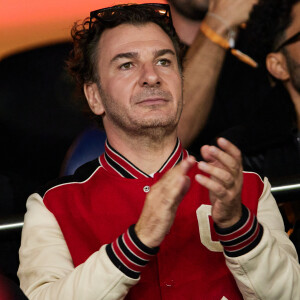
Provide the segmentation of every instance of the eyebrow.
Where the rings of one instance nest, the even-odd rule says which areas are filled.
[[[136,58],[138,57],[138,53],[136,52],[129,52],[125,53],[120,53],[115,56],[111,59],[111,63],[112,63],[118,60],[119,59],[124,58],[128,58],[133,59],[131,58]]]
[[[159,50],[155,52],[155,56],[156,58],[162,56],[166,54],[170,54],[174,56],[176,56],[175,52],[173,50],[169,49],[162,49],[160,50]]]
[[[136,58],[139,56],[138,52],[127,52],[123,53],[120,53],[115,56],[111,59],[111,63],[112,63],[122,58],[127,58],[131,59]],[[162,56],[166,54],[170,54],[174,56],[176,56],[175,52],[173,50],[169,49],[162,49],[154,52],[154,57],[156,58]]]

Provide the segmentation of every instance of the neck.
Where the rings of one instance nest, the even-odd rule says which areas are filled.
[[[291,83],[292,82],[288,82],[287,84],[286,82],[286,87],[289,93],[295,108],[296,113],[297,117],[297,127],[299,131],[300,129],[300,93],[295,89]]]
[[[159,170],[160,168],[167,159],[173,150],[175,146],[177,139],[177,134],[176,130],[171,134],[154,138],[155,137],[150,135],[140,136],[128,136],[127,134],[123,134],[115,135],[108,132],[107,133],[108,140],[111,146],[115,149],[120,153],[141,170],[147,174],[151,174]]]

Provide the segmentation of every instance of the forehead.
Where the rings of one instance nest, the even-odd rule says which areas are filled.
[[[161,49],[170,49],[175,52],[173,44],[171,40],[168,35],[164,32],[162,28],[154,23],[149,23],[141,25],[123,24],[111,29],[106,29],[103,33],[100,39],[99,43],[100,57],[100,61],[104,59],[106,60],[111,58],[120,53],[129,52],[135,51],[133,52],[147,51],[153,51]]]

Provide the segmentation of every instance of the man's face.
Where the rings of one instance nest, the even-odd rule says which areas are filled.
[[[100,79],[98,86],[103,109],[103,122],[107,133],[117,130],[137,135],[145,133],[150,130],[174,131],[178,122],[182,108],[182,80],[173,43],[164,31],[157,24],[150,23],[140,26],[125,24],[104,31],[99,43],[98,52],[99,50],[98,72]]]
[[[291,82],[293,86],[298,93],[300,93],[300,41],[298,41],[285,47],[285,55],[287,63],[288,70],[290,75]],[[292,14],[292,22],[291,24],[286,31],[286,37],[288,38],[300,31],[300,2],[293,7]]]

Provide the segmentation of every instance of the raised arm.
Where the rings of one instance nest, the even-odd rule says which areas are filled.
[[[218,45],[209,40],[199,29],[199,31],[187,54],[185,59],[184,72],[184,90],[183,94],[184,100],[184,109],[179,123],[178,134],[182,142],[184,147],[189,146],[203,128],[206,122],[212,106],[216,87],[225,56],[226,51]],[[209,12],[204,19],[207,25],[217,33],[226,39],[228,38],[229,28],[234,28],[248,20],[251,9],[258,0],[210,0],[209,8]],[[191,27],[189,32],[193,32],[196,25],[199,28],[200,24],[187,22]],[[183,41],[185,37],[180,36],[180,31],[178,30],[179,35]]]

